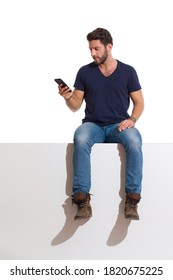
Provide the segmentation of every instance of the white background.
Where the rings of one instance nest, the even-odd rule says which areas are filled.
[[[133,66],[137,71],[142,86],[145,99],[145,111],[137,125],[141,132],[145,143],[173,142],[173,137],[171,125],[172,113],[172,84],[173,44],[171,39],[173,22],[171,0],[154,0],[150,1],[128,0],[93,0],[89,1],[67,0],[60,1],[56,0],[15,0],[5,0],[0,2],[0,41],[0,142],[72,142],[74,129],[80,124],[84,114],[83,109],[76,113],[72,113],[66,106],[63,99],[59,96],[54,78],[62,77],[72,89],[77,70],[83,65],[92,61],[89,51],[86,36],[89,32],[98,27],[103,27],[110,31],[114,39],[113,56],[118,59]]]

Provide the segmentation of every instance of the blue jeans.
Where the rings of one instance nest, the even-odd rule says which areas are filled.
[[[118,124],[115,124],[107,126],[100,126],[90,122],[86,122],[77,128],[74,134],[74,143],[73,166],[74,170],[73,175],[73,194],[79,192],[84,192],[89,193],[91,186],[91,171],[90,158],[91,150],[92,146],[96,143],[118,143],[122,144],[125,150],[126,157],[125,180],[125,192],[128,193],[130,192],[139,194],[141,193],[142,171],[143,160],[142,149],[142,141],[141,136],[138,130],[134,127],[125,130],[120,132],[118,129]]]

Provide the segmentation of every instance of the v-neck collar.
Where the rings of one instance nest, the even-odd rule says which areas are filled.
[[[101,74],[102,75],[106,78],[108,78],[112,76],[117,70],[119,62],[116,58],[117,63],[116,67],[111,74],[107,76],[100,70],[99,66],[98,65],[98,70]]]

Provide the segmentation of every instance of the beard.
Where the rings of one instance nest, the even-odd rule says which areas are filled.
[[[93,58],[95,62],[97,66],[98,64],[98,66],[104,63],[106,60],[108,56],[108,53],[106,49],[102,57],[97,60],[96,61],[96,57],[93,57]]]

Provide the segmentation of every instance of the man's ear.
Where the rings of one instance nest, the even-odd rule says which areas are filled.
[[[112,48],[113,46],[110,42],[107,46],[107,49],[108,51],[112,51]]]

